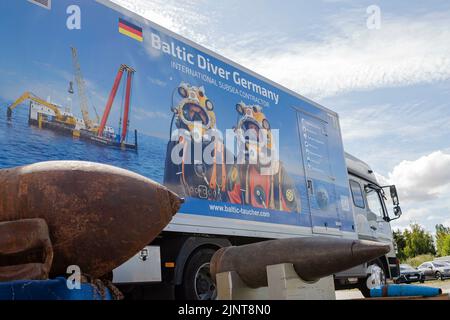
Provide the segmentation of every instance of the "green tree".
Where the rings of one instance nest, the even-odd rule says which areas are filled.
[[[403,234],[400,230],[397,230],[393,232],[394,243],[395,241],[396,245],[398,251],[397,256],[400,260],[404,261],[407,258],[404,252],[406,245],[406,240]]]
[[[444,226],[444,225],[440,224],[436,226],[436,240],[437,252],[438,256],[445,256],[450,255],[450,228]]]
[[[405,230],[403,234],[406,244],[405,243],[404,253],[407,258],[412,258],[420,255],[429,254],[435,255],[436,253],[435,246],[434,248],[433,238],[431,234],[423,229],[419,224],[413,224],[410,226],[410,230]]]
[[[443,237],[440,249],[440,256],[450,256],[450,234],[449,234],[444,237]]]

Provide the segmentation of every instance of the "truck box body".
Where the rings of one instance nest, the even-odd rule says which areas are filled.
[[[138,152],[96,145],[77,139],[77,128],[73,130],[73,137],[25,125],[30,113],[36,120],[36,112],[42,113],[42,121],[53,121],[54,114],[45,115],[33,102],[29,108],[18,106],[11,125],[6,125],[5,112],[1,112],[0,143],[3,153],[0,162],[2,168],[42,161],[68,159],[102,162],[134,171],[185,193],[186,201],[179,213],[167,228],[170,232],[274,238],[319,234],[357,238],[349,190],[348,177],[338,117],[336,113],[313,102],[149,21],[109,1],[53,1],[50,8],[34,5],[32,1],[1,1],[3,46],[0,52],[0,98],[3,106],[10,105],[22,92],[29,91],[77,116],[77,126],[84,125],[80,108],[81,100],[76,91],[68,92],[69,82],[76,90],[70,47],[77,47],[92,119],[95,106],[101,119],[119,65],[127,65],[134,69],[127,140],[134,140],[134,129],[138,132]],[[189,176],[181,189],[180,165],[171,163],[169,153],[177,142],[169,143],[172,133],[182,122],[181,115],[173,112],[177,107],[184,108],[182,94],[195,92],[212,103],[201,114],[209,119],[197,119],[224,133],[238,126],[245,117],[265,117],[261,123],[273,132],[274,142],[279,150],[280,169],[268,178],[253,169],[234,169],[232,164],[215,164],[218,196],[208,196],[211,186],[211,166],[205,168],[209,175],[206,184]],[[113,137],[120,136],[124,121],[121,102],[123,90],[120,86],[107,123]],[[246,110],[242,115],[237,110],[238,103]],[[246,195],[231,192],[246,188]],[[236,155],[225,147],[224,152]],[[187,92],[179,91],[183,85]]]

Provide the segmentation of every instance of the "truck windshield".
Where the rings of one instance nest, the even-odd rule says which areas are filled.
[[[368,206],[370,210],[371,211],[378,216],[382,218],[384,217],[384,207],[382,201],[382,200],[378,191],[369,187],[366,187],[366,195]]]

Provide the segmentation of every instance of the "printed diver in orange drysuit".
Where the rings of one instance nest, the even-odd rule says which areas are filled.
[[[176,135],[172,136],[167,148],[165,168],[164,184],[182,196],[208,200],[221,201],[226,199],[226,168],[224,156],[224,143],[211,135],[211,130],[216,129],[216,117],[214,111],[214,104],[207,98],[204,87],[195,87],[182,82],[177,91],[182,100],[177,105],[172,107],[173,115],[172,126],[175,122],[177,130]],[[211,163],[206,163],[203,158],[195,159],[194,144],[201,145],[202,152],[208,146],[212,146]],[[172,151],[178,147],[181,164],[175,164],[172,160]]]
[[[238,143],[238,160],[241,156],[245,160],[244,164],[234,164],[228,171],[227,182],[228,198],[230,203],[249,205],[254,207],[289,212],[301,212],[301,206],[300,198],[293,182],[287,174],[281,162],[278,162],[277,168],[269,173],[262,171],[263,167],[258,161],[249,161],[262,150],[258,148],[267,148],[267,153],[272,149],[273,139],[270,124],[260,106],[248,106],[243,103],[236,105],[236,109],[239,115],[238,124],[235,130]],[[260,133],[266,135],[266,144],[258,144],[261,137]],[[255,134],[247,134],[252,131]]]

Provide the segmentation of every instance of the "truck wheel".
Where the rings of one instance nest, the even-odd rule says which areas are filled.
[[[369,268],[373,270],[375,274],[370,274],[364,279],[360,280],[358,287],[362,294],[365,298],[370,298],[370,289],[376,287],[376,283],[378,283],[382,285],[385,285],[387,280],[385,272],[383,268],[383,263],[378,259],[368,265],[368,270]]]
[[[180,289],[181,297],[186,300],[215,300],[217,296],[216,286],[210,273],[210,262],[216,250],[209,249],[201,249],[193,254],[188,260],[183,277],[183,283]]]

